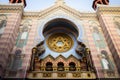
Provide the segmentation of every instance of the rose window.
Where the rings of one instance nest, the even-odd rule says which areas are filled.
[[[47,40],[48,47],[52,50],[56,52],[65,52],[69,50],[72,46],[73,45],[73,41],[71,37],[69,35],[62,33],[58,33],[51,35]]]

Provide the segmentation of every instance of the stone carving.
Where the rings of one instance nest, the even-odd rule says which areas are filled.
[[[85,44],[81,43],[83,42],[78,42],[78,45],[76,49],[76,52],[82,57],[81,62],[81,63],[85,63],[88,71],[94,71],[94,69],[91,56],[90,51],[88,48],[86,48]]]
[[[76,49],[76,52],[82,57],[85,55],[85,53],[84,55],[86,47],[82,42],[78,42],[78,45]]]
[[[42,53],[46,52],[45,51],[45,47],[43,46],[44,42],[43,40],[42,42],[37,45],[37,53],[39,57]]]
[[[46,51],[45,50],[45,49],[43,45],[44,43],[44,41],[42,41],[42,42],[37,45],[37,46],[32,49],[32,54],[30,66],[30,71],[36,70],[35,69],[35,62],[39,60],[39,56]]]

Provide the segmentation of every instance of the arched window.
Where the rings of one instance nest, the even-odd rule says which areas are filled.
[[[96,46],[100,48],[104,48],[105,46],[104,39],[102,33],[101,34],[97,27],[93,27],[93,37],[95,41]]]
[[[12,67],[13,70],[17,70],[21,68],[22,66],[22,60],[21,55],[22,51],[20,50],[16,50],[15,52],[14,59]]]
[[[75,71],[76,70],[76,66],[74,62],[70,62],[69,65],[69,71]]]
[[[98,28],[94,27],[93,30],[94,30],[93,33],[94,38],[97,42],[98,39],[99,42],[100,38],[99,32]]]
[[[28,27],[23,27],[21,31],[22,32],[19,32],[16,44],[17,47],[24,47],[22,46],[26,45],[28,36],[28,31],[29,31]]]
[[[58,67],[58,71],[64,71],[64,66],[63,62],[59,62],[57,65]]]
[[[46,71],[53,71],[53,67],[51,66],[54,65],[50,62],[47,62],[46,65]]]
[[[6,20],[6,16],[4,15],[0,15],[0,37],[1,37],[3,33],[6,26],[7,21]]]
[[[104,50],[102,50],[101,53],[101,62],[103,69],[108,70],[113,69],[113,65],[108,56],[107,52]]]
[[[21,25],[19,29],[19,32],[16,43],[16,46],[21,48],[25,46],[27,42],[28,37],[31,24],[31,20],[23,20],[21,23]]]

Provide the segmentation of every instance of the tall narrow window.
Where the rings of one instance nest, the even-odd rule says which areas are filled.
[[[9,72],[8,76],[16,76],[17,72],[18,71],[22,69],[22,67],[23,59],[25,55],[21,53],[23,52],[22,51],[18,49],[18,50],[15,51],[15,54],[10,54],[9,57],[7,69],[9,69],[9,71],[7,72]],[[12,72],[13,72],[13,73],[12,74]]]
[[[12,64],[12,69],[17,70],[21,68],[22,64],[21,51],[22,50],[16,50],[14,57],[13,66]]]
[[[93,31],[94,29],[93,33],[94,39],[97,41],[101,40],[100,37],[98,28],[94,27]]]
[[[105,45],[104,41],[103,36],[99,31],[97,27],[93,27],[93,37],[95,41],[96,46],[100,48],[104,48],[105,46]]]
[[[19,30],[19,32],[18,37],[16,42],[16,46],[21,48],[25,46],[27,42],[28,36],[30,25],[30,21],[29,20],[25,20]]]
[[[106,51],[104,50],[102,51],[101,52],[101,62],[103,69],[108,70],[110,70],[114,68],[112,63],[109,58]]]
[[[22,46],[26,45],[27,40],[28,36],[28,28],[26,27],[24,27],[20,33],[19,33],[17,42],[16,46],[19,47],[24,47]]]
[[[120,37],[120,17],[118,16],[117,15],[114,19],[114,21],[116,28],[118,34]]]
[[[0,37],[1,37],[3,33],[6,26],[7,21],[6,20],[6,16],[4,15],[0,15]]]

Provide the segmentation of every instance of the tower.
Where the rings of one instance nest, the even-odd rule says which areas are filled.
[[[108,5],[109,4],[109,0],[94,0],[93,3],[92,7],[95,11],[97,7],[97,4],[101,4]]]
[[[27,4],[26,5],[26,0],[9,0],[10,3],[23,3],[24,5],[25,8]]]

